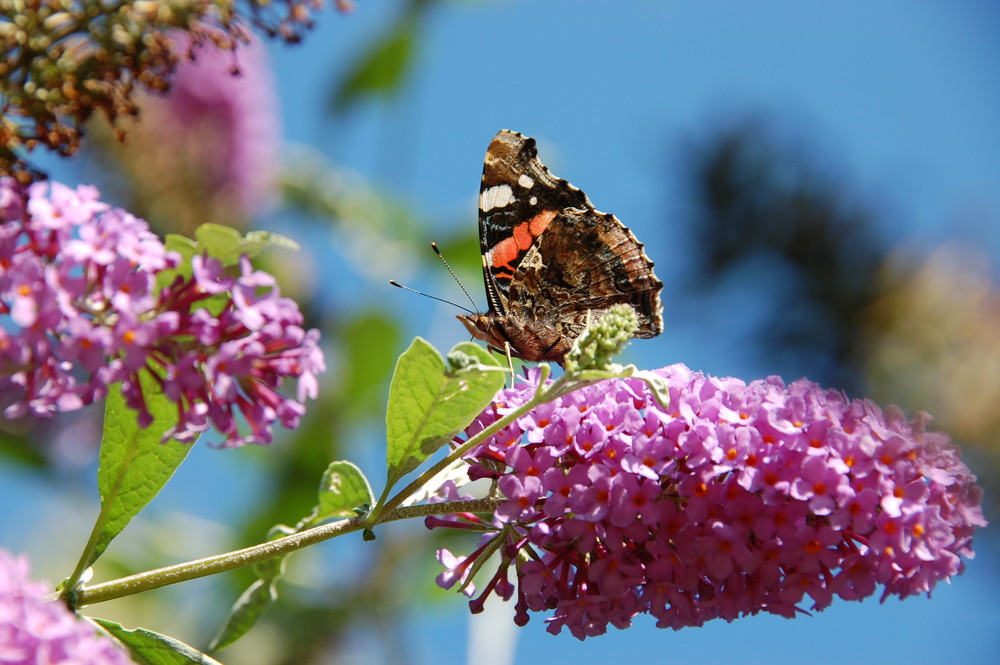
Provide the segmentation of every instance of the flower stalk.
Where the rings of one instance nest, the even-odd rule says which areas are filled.
[[[366,528],[368,522],[363,515],[353,518],[327,523],[296,533],[242,549],[148,571],[105,582],[64,591],[64,596],[71,599],[76,607],[91,605],[186,581],[233,570],[285,555],[314,544]],[[495,499],[479,499],[401,507],[384,513],[378,523],[384,523],[427,516],[469,512],[491,512],[499,502]]]
[[[366,515],[324,524],[247,548],[141,573],[116,580],[77,589],[73,595],[76,606],[88,605],[196,578],[227,571],[285,555],[302,548],[334,537],[360,530],[369,531],[377,525],[398,520],[441,515],[468,514],[493,514],[500,502],[497,498],[471,499],[406,506],[401,505],[441,471],[539,406],[611,376],[629,376],[632,368],[616,372],[607,369],[596,370],[591,363],[588,369],[565,373],[555,381],[546,383],[551,369],[544,363],[537,368],[538,382],[533,395],[523,403],[459,445],[444,458],[430,467],[390,499],[382,501]],[[612,322],[593,337],[601,340],[606,333],[618,337],[620,326]],[[483,564],[479,561],[471,572],[475,572]]]

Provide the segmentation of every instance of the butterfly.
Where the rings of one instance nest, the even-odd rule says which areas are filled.
[[[613,215],[596,210],[584,192],[554,175],[538,160],[536,140],[505,129],[493,138],[485,156],[479,203],[479,226],[483,271],[489,306],[488,313],[457,316],[473,336],[514,357],[530,361],[554,361],[562,365],[564,357],[587,324],[611,306],[622,302],[633,307],[640,319],[636,337],[651,338],[662,332],[661,283],[653,273],[654,265],[632,232]]]

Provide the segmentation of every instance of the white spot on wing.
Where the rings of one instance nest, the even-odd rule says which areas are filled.
[[[508,185],[504,184],[492,187],[482,192],[480,198],[480,208],[483,212],[487,212],[493,208],[504,207],[515,201],[512,188]]]
[[[521,174],[518,179],[518,184],[525,189],[529,189],[534,186],[534,180],[526,174]]]
[[[537,205],[537,197],[533,196],[529,198],[529,203],[532,207],[533,206]]]

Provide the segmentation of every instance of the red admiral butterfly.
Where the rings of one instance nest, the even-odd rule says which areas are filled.
[[[504,129],[495,136],[486,153],[480,193],[479,226],[484,277],[489,304],[488,314],[457,316],[473,336],[522,360],[561,362],[590,318],[617,303],[631,304],[640,318],[636,337],[651,338],[662,332],[662,306],[659,295],[663,285],[653,274],[653,264],[631,231],[612,215],[595,210],[584,192],[554,175],[538,160],[535,140]]]

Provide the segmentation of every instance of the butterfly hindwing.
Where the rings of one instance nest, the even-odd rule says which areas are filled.
[[[508,312],[512,316],[532,317],[564,326],[567,337],[575,338],[585,325],[587,312],[600,312],[615,304],[624,303],[633,306],[639,315],[638,337],[653,337],[662,331],[661,307],[659,296],[662,285],[649,268],[650,262],[634,235],[612,215],[591,210],[568,209],[559,213],[520,263],[510,286]]]

